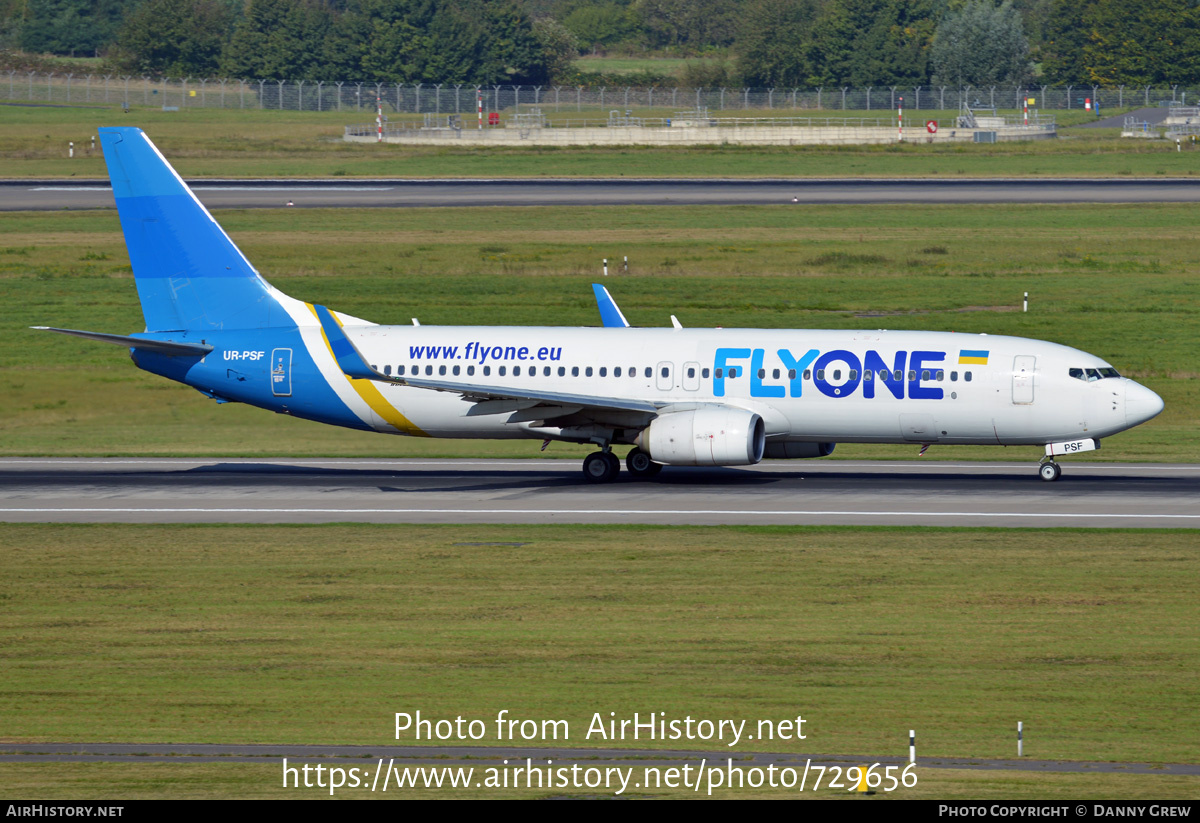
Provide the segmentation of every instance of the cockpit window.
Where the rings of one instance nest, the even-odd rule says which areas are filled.
[[[1086,382],[1094,382],[1102,379],[1111,378],[1119,378],[1120,374],[1115,368],[1109,367],[1102,368],[1069,368],[1069,375],[1071,377]]]

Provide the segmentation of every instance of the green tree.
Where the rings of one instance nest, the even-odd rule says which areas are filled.
[[[930,55],[935,81],[948,84],[981,86],[1005,83],[1026,83],[1030,78],[1029,48],[1020,15],[1009,0],[998,6],[991,0],[970,0],[959,10],[948,13],[938,26]]]
[[[555,81],[566,76],[570,71],[574,62],[579,55],[579,42],[571,31],[567,27],[548,17],[533,20],[532,30],[542,49],[543,59],[549,81]]]
[[[929,51],[935,28],[935,5],[933,0],[833,0],[824,7],[814,28],[813,85],[884,86],[925,84],[929,78]]]
[[[1044,72],[1053,82],[1110,85],[1192,84],[1200,81],[1200,8],[1191,0],[1150,0],[1134,3],[1129,0],[1091,0],[1083,3],[1058,2],[1052,11],[1052,22],[1047,39]]]
[[[27,0],[20,32],[20,47],[32,52],[65,55],[91,55],[106,47],[114,37],[124,15],[139,0]]]
[[[795,87],[809,84],[814,73],[813,57],[814,49],[812,30],[817,14],[816,0],[758,0],[746,8],[737,43],[739,55],[738,65],[744,81],[747,85],[758,87]]]
[[[292,80],[324,79],[324,67],[321,60],[325,38],[331,22],[330,10],[315,0],[248,0],[244,17],[236,26],[219,63],[225,76],[261,79]]]
[[[149,0],[130,14],[117,36],[113,57],[115,64],[123,71],[136,74],[211,77],[219,74],[219,60],[235,14],[229,4],[218,0]]]
[[[601,46],[609,46],[634,39],[639,35],[639,28],[637,19],[627,7],[612,3],[604,3],[596,5],[580,6],[569,13],[563,21],[563,25],[573,34],[584,47],[593,50]]]
[[[658,45],[688,47],[693,50],[708,46],[726,46],[735,39],[743,3],[738,0],[636,0],[633,8],[648,36]]]
[[[477,82],[522,84],[529,83],[537,84],[546,82],[548,78],[544,56],[539,42],[533,33],[532,25],[519,0],[493,0],[484,5],[484,57]]]

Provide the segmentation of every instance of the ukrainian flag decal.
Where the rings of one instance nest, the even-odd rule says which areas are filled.
[[[960,350],[958,362],[961,365],[988,365],[989,350]]]

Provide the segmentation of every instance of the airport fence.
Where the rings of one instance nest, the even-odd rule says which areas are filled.
[[[458,83],[398,83],[343,81],[291,81],[234,79],[158,78],[142,76],[9,71],[0,75],[0,95],[11,101],[65,104],[104,104],[174,108],[264,109],[302,111],[374,111],[377,99],[389,113],[472,115],[480,108],[490,113],[532,104],[554,112],[594,110],[660,108],[723,111],[750,110],[896,111],[901,101],[910,110],[956,110],[965,105],[975,108],[1020,109],[1027,98],[1040,110],[1074,110],[1099,105],[1101,109],[1131,106],[1186,105],[1188,99],[1200,103],[1200,90],[1176,85],[1143,87],[1075,85],[863,87],[781,88],[715,88],[534,85],[477,85]]]

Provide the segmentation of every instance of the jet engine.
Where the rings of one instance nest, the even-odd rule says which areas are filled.
[[[827,442],[775,442],[766,444],[764,457],[771,459],[795,459],[825,457],[833,453],[837,443]]]
[[[742,409],[720,406],[706,406],[693,410],[669,413],[656,418],[636,438],[635,443],[650,455],[654,462],[670,465],[716,466],[748,465],[757,463],[762,459],[765,446],[765,428],[763,420],[759,415]]]

